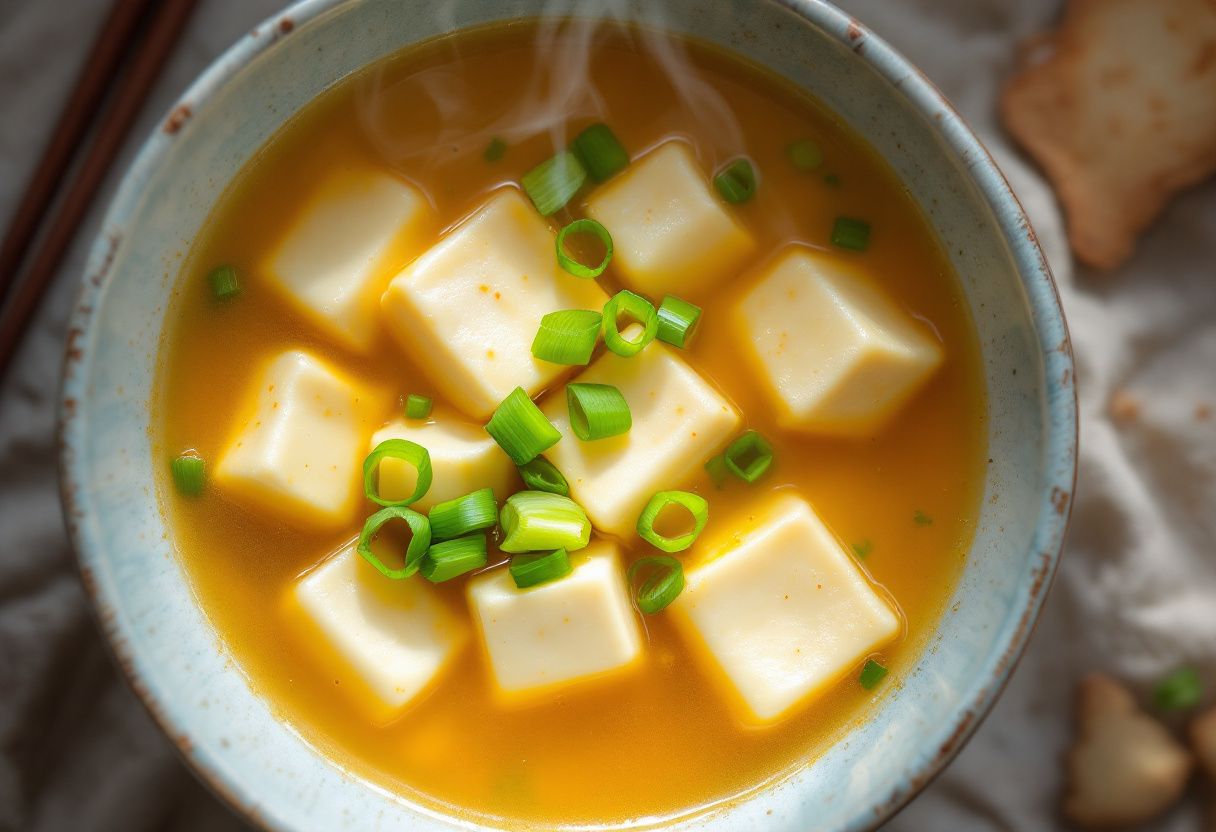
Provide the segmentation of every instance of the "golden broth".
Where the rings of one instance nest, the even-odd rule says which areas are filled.
[[[906,310],[934,327],[947,357],[936,376],[877,437],[861,440],[818,439],[783,430],[737,347],[727,311],[749,282],[742,278],[705,299],[702,329],[685,357],[724,392],[776,448],[776,463],[760,484],[729,483],[716,490],[701,471],[686,484],[711,501],[711,527],[725,528],[773,489],[794,488],[804,494],[902,609],[908,635],[881,655],[891,674],[875,692],[863,691],[854,673],[797,715],[769,729],[742,728],[717,687],[662,613],[644,619],[649,645],[644,671],[564,691],[529,707],[507,709],[495,700],[481,648],[468,648],[427,695],[387,728],[368,724],[333,674],[321,670],[281,602],[296,577],[356,534],[369,507],[362,507],[343,534],[304,533],[230,503],[214,487],[193,501],[177,498],[167,477],[160,485],[175,543],[202,606],[250,681],[296,729],[343,767],[417,800],[527,825],[606,822],[695,811],[806,764],[863,719],[881,693],[912,671],[959,574],[978,510],[985,446],[985,403],[975,335],[955,277],[934,235],[898,180],[865,143],[822,107],[771,76],[701,46],[682,45],[695,76],[726,101],[738,130],[693,115],[655,60],[620,32],[597,36],[586,67],[603,109],[591,114],[581,92],[562,102],[574,113],[567,136],[594,120],[606,121],[634,155],[674,134],[691,140],[707,172],[745,151],[761,174],[757,197],[737,211],[767,253],[794,239],[824,250],[836,215],[865,217],[875,229],[868,252],[853,255]],[[453,414],[422,374],[382,332],[373,358],[360,358],[332,344],[260,283],[255,269],[318,174],[336,166],[375,166],[396,171],[429,193],[443,225],[465,216],[494,187],[514,180],[553,152],[553,130],[508,136],[509,150],[498,163],[482,159],[484,148],[529,97],[543,105],[566,80],[539,58],[532,25],[513,26],[448,38],[403,53],[335,86],[304,110],[249,164],[220,202],[187,262],[169,316],[155,404],[155,445],[166,458],[190,447],[214,461],[229,436],[238,402],[267,358],[290,347],[305,347],[369,385],[436,396],[436,418]],[[244,277],[241,297],[223,305],[211,299],[205,275],[216,263],[232,263]],[[813,174],[795,172],[784,152],[789,141],[810,136],[824,149],[825,165]],[[436,588],[464,616],[464,577]],[[426,92],[439,86],[458,99],[436,99]],[[559,32],[545,55],[570,45]],[[635,541],[626,559],[649,552]]]

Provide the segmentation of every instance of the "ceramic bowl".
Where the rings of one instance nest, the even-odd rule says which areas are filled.
[[[382,56],[456,28],[555,12],[552,0],[456,0],[436,4],[391,0],[309,0],[260,25],[215,62],[168,113],[127,174],[94,245],[70,328],[62,392],[62,495],[83,578],[115,654],[133,687],[200,776],[245,816],[268,828],[290,830],[404,829],[432,831],[471,827],[352,777],[308,746],[253,693],[199,609],[175,554],[154,494],[148,406],[166,307],[184,254],[228,182],[285,121],[332,83]],[[683,820],[650,819],[656,826],[685,830],[848,830],[874,827],[904,804],[948,762],[990,708],[1026,643],[1060,554],[1075,475],[1076,412],[1070,344],[1054,284],[1026,217],[987,152],[932,85],[892,49],[838,9],[812,0],[729,0],[707,15],[702,0],[626,1],[613,6],[615,14],[651,17],[660,9],[664,27],[733,49],[808,89],[866,137],[898,172],[940,236],[962,280],[981,342],[990,414],[987,477],[978,529],[959,585],[916,671],[888,694],[868,720],[806,769],[732,804]],[[606,3],[571,0],[560,11],[594,17]]]

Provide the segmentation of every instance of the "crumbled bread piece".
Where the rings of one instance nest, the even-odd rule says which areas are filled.
[[[1174,192],[1199,182],[1216,171],[1216,4],[1210,0],[1070,0],[1060,29],[1036,39],[1027,51],[1025,64],[1006,89],[1001,102],[1002,118],[1012,134],[1045,169],[1067,214],[1071,244],[1079,260],[1100,268],[1114,268],[1131,255],[1136,238],[1158,215]]]
[[[1067,758],[1068,790],[1065,797],[1064,813],[1072,821],[1084,827],[1124,826],[1144,822],[1169,808],[1182,795],[1193,764],[1192,756],[1164,727],[1140,709],[1129,692],[1117,682],[1103,675],[1091,674],[1081,681],[1078,691],[1079,735]]]
[[[1193,748],[1202,766],[1212,780],[1216,781],[1216,706],[1213,706],[1194,720],[1190,727],[1190,737]]]
[[[1108,405],[1109,414],[1113,420],[1119,423],[1128,424],[1136,422],[1140,413],[1140,402],[1136,397],[1124,390],[1118,388],[1111,396]]]

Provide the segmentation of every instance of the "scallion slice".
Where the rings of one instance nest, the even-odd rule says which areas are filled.
[[[888,669],[873,659],[868,659],[863,667],[859,677],[859,681],[862,687],[867,690],[871,690],[875,688],[889,672]]]
[[[711,458],[704,464],[704,468],[715,487],[721,488],[730,472],[726,465],[724,453]]]
[[[502,138],[495,136],[490,141],[483,152],[483,157],[485,161],[493,163],[502,159],[506,152],[508,147],[506,143]]]
[[[635,603],[643,614],[655,614],[665,608],[677,598],[682,591],[685,583],[682,565],[673,557],[663,555],[643,557],[632,564],[628,571],[628,579],[633,589]],[[640,585],[634,586],[636,577],[643,572],[647,573]]]
[[[403,506],[388,506],[373,514],[366,520],[359,537],[356,549],[362,557],[382,574],[390,579],[399,580],[410,577],[419,570],[420,563],[427,552],[431,542],[431,527],[427,517]],[[403,566],[398,569],[391,568],[384,564],[371,548],[372,539],[386,523],[394,519],[403,520],[411,530],[411,538],[403,557]]]
[[[560,440],[562,435],[548,420],[523,389],[518,387],[498,405],[485,429],[518,466],[525,464]]]
[[[552,550],[562,548],[572,552],[585,547],[590,540],[591,525],[583,508],[567,497],[543,491],[521,491],[510,496],[499,514],[504,537],[500,545],[502,551],[512,553]]]
[[[587,383],[569,383],[566,388],[571,429],[581,441],[599,440],[628,432],[633,425],[628,403],[618,388],[611,385]]]
[[[557,468],[545,458],[538,456],[529,462],[516,468],[528,489],[552,493],[568,497],[569,487],[567,481]]]
[[[702,312],[701,308],[673,295],[668,295],[663,298],[657,311],[658,320],[657,339],[681,348],[687,347],[695,332]]]
[[[1173,672],[1159,681],[1153,691],[1153,701],[1157,709],[1167,712],[1185,710],[1198,706],[1203,698],[1203,687],[1201,679],[1194,668],[1184,667]]]
[[[583,130],[573,141],[572,148],[582,162],[593,181],[600,183],[605,181],[628,165],[631,158],[607,124],[597,123]]]
[[[612,297],[604,307],[602,321],[602,330],[606,346],[613,352],[624,357],[629,357],[638,353],[655,339],[658,329],[658,315],[653,305],[645,298],[627,290],[622,290]],[[634,340],[627,339],[621,334],[620,319],[622,315],[628,316],[641,325],[644,331]]]
[[[706,526],[709,515],[708,503],[702,496],[689,492],[673,490],[659,492],[652,496],[640,515],[636,525],[637,532],[645,540],[660,550],[671,553],[688,549]],[[691,530],[683,534],[672,537],[663,536],[653,527],[663,511],[672,506],[680,506],[690,515],[693,525]]]
[[[487,564],[487,542],[485,533],[478,532],[451,540],[434,543],[422,558],[419,569],[424,578],[434,583],[443,582],[483,567]]]
[[[228,265],[222,265],[214,269],[209,273],[208,278],[213,295],[216,299],[225,300],[232,298],[240,293],[240,287],[236,269]]]
[[[585,183],[587,174],[582,164],[573,153],[566,151],[560,153],[531,169],[521,179],[522,186],[538,211],[544,216],[549,216],[562,209]]]
[[[749,161],[744,158],[737,158],[725,166],[714,178],[713,182],[720,195],[728,202],[734,204],[741,204],[746,202],[754,196],[757,186],[757,181],[754,169]]]
[[[407,418],[416,420],[428,418],[432,410],[433,403],[431,398],[412,393],[408,395],[405,407],[405,414]]]
[[[602,274],[612,259],[613,251],[613,242],[610,234],[603,225],[592,219],[583,218],[575,220],[563,227],[556,238],[556,251],[558,263],[564,271],[577,277],[592,280]],[[586,266],[568,252],[566,246],[566,238],[573,234],[590,234],[597,238],[603,247],[603,254],[600,263],[593,267]]]
[[[860,219],[845,217],[838,217],[835,221],[831,236],[832,244],[840,248],[857,251],[865,251],[869,246],[870,224]]]
[[[572,568],[567,551],[563,547],[552,552],[515,554],[511,559],[509,571],[517,587],[521,589],[556,580],[570,574]]]
[[[365,496],[370,500],[382,506],[407,506],[415,502],[427,493],[432,482],[433,474],[430,455],[427,449],[411,441],[402,439],[388,439],[378,444],[366,458],[363,465],[363,481]],[[399,500],[389,500],[382,497],[377,486],[377,479],[380,463],[384,458],[392,458],[404,461],[416,470],[416,480],[414,492],[407,498]]]
[[[201,494],[205,486],[205,460],[194,451],[186,451],[175,458],[170,463],[171,473],[178,492],[183,495],[193,497]]]
[[[539,359],[563,365],[588,365],[598,340],[602,317],[601,313],[589,310],[559,310],[543,316],[531,348],[532,355]]]
[[[439,503],[432,507],[429,516],[433,539],[444,540],[460,537],[475,531],[487,529],[495,525],[498,518],[498,509],[492,488],[487,487],[454,499]]]
[[[774,457],[772,445],[756,430],[749,430],[731,443],[724,453],[724,461],[727,469],[736,476],[748,483],[752,483],[759,479],[770,467]]]
[[[812,140],[804,138],[796,141],[787,146],[786,154],[796,169],[801,172],[809,172],[821,167],[824,158],[822,150],[818,144]]]

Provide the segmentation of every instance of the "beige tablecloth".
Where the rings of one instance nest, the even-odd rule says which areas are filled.
[[[848,0],[844,5],[918,64],[939,84],[996,154],[1028,209],[1060,282],[1075,341],[1082,401],[1082,467],[1073,528],[1063,568],[1027,656],[994,712],[949,770],[889,827],[900,830],[1035,830],[1059,827],[1060,757],[1070,737],[1073,685],[1079,673],[1097,668],[1117,673],[1145,690],[1152,680],[1183,662],[1195,665],[1216,686],[1216,182],[1178,198],[1123,270],[1100,278],[1073,267],[1053,197],[1031,165],[1015,152],[995,120],[995,94],[1010,69],[1016,40],[1044,27],[1058,15],[1057,0]],[[69,256],[14,369],[0,387],[0,831],[219,830],[244,828],[194,781],[113,670],[96,634],[73,570],[58,507],[54,469],[53,408],[66,313],[100,210],[94,210]],[[109,0],[0,0],[0,222],[8,216]],[[280,4],[275,0],[203,1],[118,166],[119,171],[173,99],[214,56]],[[1198,830],[1200,799],[1194,794],[1159,829]],[[1123,415],[1112,420],[1107,403],[1115,390],[1125,391]],[[111,176],[97,208],[106,204],[117,177]]]

